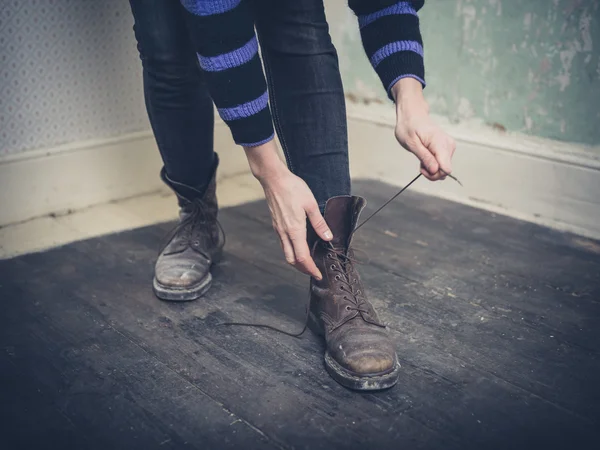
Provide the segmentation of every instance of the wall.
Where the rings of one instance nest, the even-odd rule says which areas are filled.
[[[600,0],[427,0],[420,14],[426,57],[427,97],[433,112],[447,117],[453,121],[479,121],[496,128],[564,141],[600,145]],[[354,18],[343,1],[329,0],[327,4],[332,33],[339,52],[345,86],[351,98],[386,101],[383,91],[363,53]]]
[[[133,18],[127,0],[1,0],[0,5],[0,227],[48,214],[58,215],[97,204],[167,189],[158,176],[162,163],[146,116],[141,79],[141,66],[132,28]],[[247,170],[244,154],[235,148],[228,130],[221,122],[215,127],[215,144],[222,152],[222,166],[218,177],[224,177]]]
[[[453,166],[466,187],[448,183],[414,183],[412,189],[567,230],[600,238],[600,151],[599,0],[427,0],[421,15],[426,46],[427,96],[437,117],[459,143]],[[131,15],[127,0],[7,0],[0,2],[0,227],[47,214],[59,214],[97,204],[165,189],[158,176],[161,163],[145,113],[140,77],[141,69],[133,36]],[[393,110],[362,50],[355,19],[344,0],[325,0],[348,94],[350,141],[353,175],[379,178],[400,185],[411,179],[417,169],[414,157],[399,150],[393,135]],[[219,178],[248,171],[243,153],[233,146],[229,130],[218,121],[214,139],[222,157]],[[503,129],[531,135],[498,132]]]
[[[0,7],[0,156],[91,139],[100,139],[146,129],[148,124],[144,107],[140,77],[141,69],[132,29],[133,21],[128,2],[124,0],[11,0],[5,0]]]
[[[427,0],[421,14],[425,44],[428,86],[426,92],[433,112],[446,116],[455,122],[476,119],[498,128],[566,141],[597,144],[600,140],[600,0]],[[0,156],[71,142],[114,136],[148,128],[139,79],[140,67],[132,31],[132,20],[128,4],[125,0],[84,1],[70,0],[14,0],[0,5]],[[362,51],[354,18],[344,1],[326,0],[332,32],[338,48],[346,87],[351,96],[386,101],[381,88]]]

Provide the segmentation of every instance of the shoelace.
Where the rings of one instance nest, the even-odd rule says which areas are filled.
[[[350,248],[345,251],[341,249],[336,249],[329,241],[325,245],[328,251],[328,257],[335,259],[339,266],[332,265],[332,269],[339,273],[334,278],[339,282],[341,282],[340,289],[345,292],[343,298],[349,303],[344,307],[348,311],[354,311],[361,314],[362,319],[373,325],[379,326],[384,328],[386,326],[374,320],[370,317],[370,312],[367,306],[367,302],[361,290],[357,288],[355,290],[355,285],[358,281],[354,271],[354,264],[360,263],[349,255]],[[330,331],[332,331],[342,326],[349,321],[357,317],[356,313],[355,315],[347,317],[333,326]]]
[[[292,333],[268,324],[253,323],[245,322],[224,322],[218,325],[258,327],[268,329],[293,337],[298,338],[302,336],[306,330],[308,326],[310,315],[310,293],[309,295],[309,300],[307,303],[303,327],[300,332]],[[423,175],[420,173],[374,212],[365,219],[354,229],[354,233],[374,217],[420,178]],[[326,243],[330,246],[329,250],[334,252],[337,254],[344,254],[344,258],[346,258],[346,263],[348,263],[348,259],[351,259],[350,263],[357,262],[344,253],[334,248],[331,242]],[[462,187],[462,183],[454,176],[445,172],[441,169],[439,169],[449,177],[455,181]],[[359,309],[361,305],[357,304],[355,310],[362,312],[368,312]]]
[[[369,312],[359,308],[364,304],[362,303],[359,296],[363,293],[360,289],[354,289],[354,284],[358,281],[356,278],[352,279],[352,275],[354,271],[354,264],[360,263],[356,259],[352,257],[346,252],[340,249],[336,249],[329,241],[326,245],[330,255],[334,255],[339,267],[334,265],[335,269],[334,270],[340,273],[335,278],[343,284],[339,287],[342,289],[349,295],[344,295],[344,298],[354,303],[354,307],[349,307],[353,310],[364,312]]]
[[[203,208],[199,201],[196,200],[191,202],[192,210],[182,221],[177,224],[165,238],[159,252],[159,254],[163,252],[170,243],[174,237],[187,227],[189,226],[189,230],[186,237],[187,245],[190,246],[193,232],[198,222],[201,222],[205,217],[205,213]],[[217,223],[223,244],[224,246],[225,242],[226,236],[220,223],[217,219]]]

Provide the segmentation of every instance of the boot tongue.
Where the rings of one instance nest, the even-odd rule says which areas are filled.
[[[349,246],[351,237],[356,225],[360,213],[365,204],[363,198],[352,196],[331,197],[326,204],[324,217],[333,234],[334,238],[331,242],[335,248],[346,250]]]

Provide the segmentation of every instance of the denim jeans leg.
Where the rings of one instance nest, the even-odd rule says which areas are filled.
[[[307,182],[322,209],[329,198],[340,195],[349,195],[351,191],[349,168],[347,126],[345,101],[337,54],[330,37],[322,0],[254,0],[256,23],[269,89],[274,123],[290,169]]]
[[[168,178],[200,189],[209,182],[214,159],[213,146],[214,124],[214,111],[212,102],[202,78],[195,53],[186,30],[181,3],[175,0],[129,0],[134,18],[134,30],[142,63],[144,92],[147,112]]]

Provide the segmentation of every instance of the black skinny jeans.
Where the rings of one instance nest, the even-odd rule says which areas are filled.
[[[349,195],[351,189],[348,158],[348,146],[345,102],[336,51],[330,37],[322,0],[253,0],[253,9],[268,86],[274,124],[290,169],[307,183],[322,209],[328,198],[340,195]],[[212,103],[187,32],[181,4],[174,0],[129,0],[135,21],[134,29],[142,62],[145,99],[149,118],[169,179],[199,188],[208,183],[214,157],[213,140],[214,113]]]

